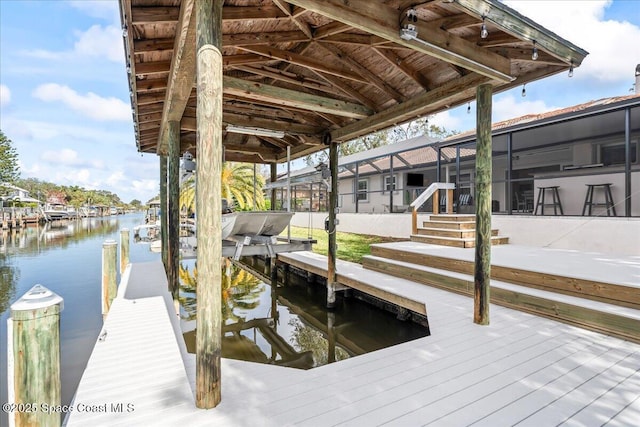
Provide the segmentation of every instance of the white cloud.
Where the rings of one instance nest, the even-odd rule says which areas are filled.
[[[451,131],[458,129],[463,122],[459,118],[452,115],[450,110],[447,110],[436,114],[430,117],[429,123],[445,129]]]
[[[93,57],[105,57],[111,61],[116,62],[124,62],[124,50],[122,38],[122,31],[119,27],[111,26],[103,27],[99,25],[95,25],[83,32],[75,32],[78,39],[74,45],[74,52],[80,56]]]
[[[514,96],[509,94],[496,99],[494,98],[492,109],[492,122],[497,122],[522,116],[529,114],[538,114],[557,109],[558,107],[546,105],[545,101],[539,100],[534,101],[522,100],[517,100]]]
[[[115,23],[120,23],[119,9],[117,1],[108,1],[100,0],[96,1],[84,0],[76,0],[74,1],[68,1],[68,4],[77,9],[92,17],[97,18],[105,19]]]
[[[112,97],[104,98],[90,92],[85,95],[79,94],[67,86],[49,83],[37,87],[33,92],[33,96],[43,101],[50,102],[59,101],[74,110],[86,116],[99,121],[127,121],[131,119],[130,106],[118,98]]]
[[[89,58],[94,61],[95,58],[106,59],[112,62],[124,63],[125,57],[122,36],[122,31],[119,26],[108,26],[94,25],[85,31],[74,31],[75,39],[73,50],[65,51],[51,51],[43,49],[23,50],[21,54],[28,57],[44,60],[63,61],[67,62],[82,58]]]
[[[0,106],[5,106],[9,104],[11,100],[11,92],[9,88],[6,85],[0,84]]]
[[[99,159],[84,160],[79,156],[77,151],[68,148],[64,148],[57,151],[51,150],[46,150],[40,155],[40,159],[53,165],[58,166],[66,166],[75,167],[79,166],[84,167],[90,167],[96,169],[104,169],[104,162]]]
[[[505,3],[535,21],[564,38],[589,52],[582,65],[575,73],[575,78],[589,80],[606,84],[616,82],[633,79],[633,73],[640,56],[640,27],[625,21],[604,20],[605,11],[611,4],[611,0],[565,1],[554,1],[553,3],[536,0],[531,1],[513,0]]]

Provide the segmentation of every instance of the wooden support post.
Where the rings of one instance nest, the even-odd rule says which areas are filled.
[[[329,145],[329,162],[331,177],[331,190],[329,196],[329,205],[328,256],[327,281],[327,308],[334,308],[335,305],[336,269],[336,261],[337,247],[336,234],[337,228],[336,223],[336,219],[338,196],[338,143],[330,140]]]
[[[277,164],[275,163],[271,163],[270,166],[270,180],[272,184],[276,182],[277,180]],[[270,196],[271,210],[275,210],[276,208],[277,191],[276,188],[272,188]]]
[[[222,146],[222,113],[223,77],[221,48],[222,42],[222,12],[223,0],[203,0],[196,2],[197,62],[197,156],[204,161],[197,161],[197,175],[198,183],[196,192],[198,265],[196,363],[196,407],[205,409],[217,406],[221,400],[221,353],[222,335],[221,276],[222,245],[221,222],[222,203],[221,198]]]
[[[116,268],[117,248],[117,244],[115,240],[110,239],[103,242],[102,251],[102,313],[104,318],[108,314],[111,304],[117,293],[117,272]]]
[[[159,214],[161,242],[161,255],[165,270],[165,272],[168,271],[168,223],[167,221],[168,217],[167,213],[168,209],[167,190],[167,157],[163,155],[159,155],[160,163],[160,210]]]
[[[432,196],[432,211],[433,215],[435,215],[439,214],[439,190],[436,189]]]
[[[418,229],[417,224],[417,209],[418,208],[414,207],[412,209],[412,234],[416,235],[418,231],[416,230]]]
[[[130,234],[129,229],[125,228],[120,231],[120,274],[123,274],[126,268],[130,261],[129,259],[130,249]]]
[[[9,363],[8,382],[9,402],[22,406],[24,410],[12,411],[9,416],[16,426],[60,426],[62,413],[58,411],[47,411],[43,408],[56,408],[61,404],[60,359],[60,314],[63,309],[63,299],[59,296],[41,285],[35,285],[21,298],[11,305],[11,318],[8,329]]]
[[[166,134],[169,151],[168,160],[168,169],[167,173],[168,179],[167,187],[168,199],[168,216],[167,227],[168,231],[167,246],[167,268],[168,290],[172,294],[174,302],[178,300],[179,280],[178,272],[179,256],[179,229],[180,223],[179,200],[179,174],[180,152],[180,123],[177,121],[169,121]]]
[[[453,214],[453,201],[454,193],[453,189],[447,189],[446,208],[447,213],[449,214]]]
[[[474,323],[485,325],[489,324],[490,275],[491,271],[491,212],[492,154],[491,121],[492,99],[492,85],[484,84],[477,87],[477,127],[475,188],[476,196],[476,231],[474,281]]]

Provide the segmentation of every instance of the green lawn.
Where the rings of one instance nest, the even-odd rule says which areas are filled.
[[[337,232],[337,257],[342,260],[360,263],[364,255],[370,254],[370,244],[397,241],[400,239],[388,238],[384,237],[358,234],[341,232]],[[313,252],[327,256],[328,240],[328,233],[323,230],[314,229],[310,230],[313,235],[309,236],[309,231],[305,228],[291,226],[291,237],[305,238],[310,237],[318,241],[313,246]],[[281,235],[287,236],[286,229]]]

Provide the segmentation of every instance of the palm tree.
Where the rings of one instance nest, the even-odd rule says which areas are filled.
[[[221,197],[225,198],[236,206],[240,210],[248,210],[254,208],[253,203],[254,196],[253,173],[253,165],[242,163],[224,162],[221,177]],[[195,209],[195,178],[191,177],[183,183],[180,195],[180,205],[181,209],[193,212]],[[264,184],[264,178],[258,174],[256,176],[256,192],[255,196],[256,204],[255,209],[264,209],[265,205],[265,201],[262,191]]]

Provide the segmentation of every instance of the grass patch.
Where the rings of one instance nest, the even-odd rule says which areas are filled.
[[[357,234],[353,233],[337,232],[337,258],[343,260],[357,263],[361,263],[362,257],[370,254],[370,244],[398,241],[399,239],[377,236]],[[317,240],[317,243],[313,245],[313,252],[326,256],[328,248],[328,233],[323,230],[316,229],[308,230],[307,228],[291,226],[291,237],[305,238],[309,237],[309,231],[311,231],[313,239]],[[281,235],[286,236],[288,232],[284,231]]]

